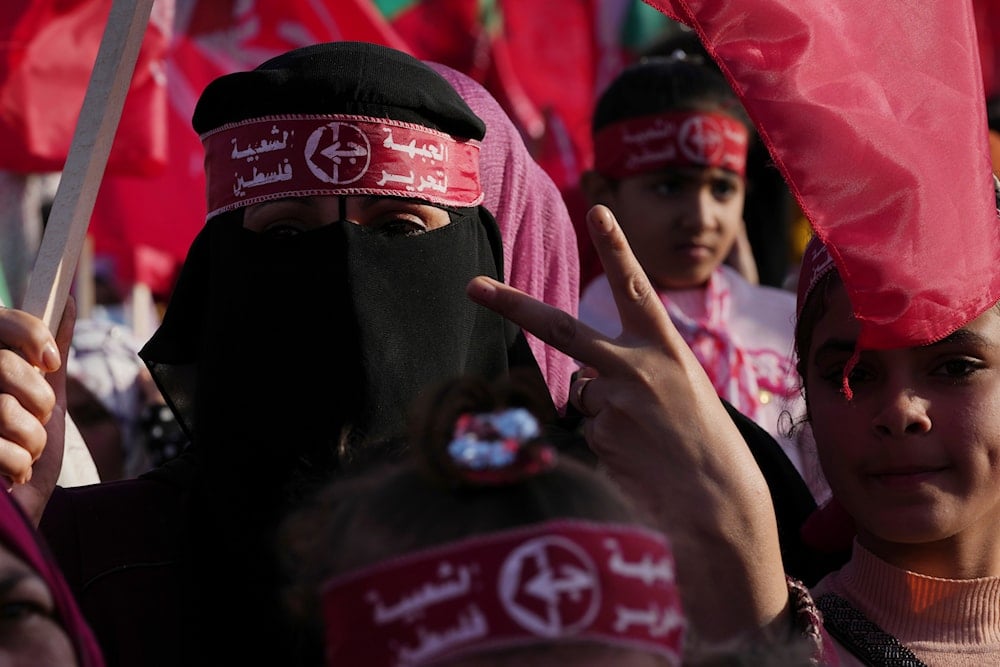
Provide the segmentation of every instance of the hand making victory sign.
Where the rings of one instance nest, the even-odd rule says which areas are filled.
[[[613,291],[624,329],[617,339],[609,339],[574,318],[515,289],[484,277],[477,277],[467,286],[470,298],[510,319],[548,344],[585,364],[570,390],[571,401],[586,417],[584,431],[588,444],[621,487],[650,512],[672,541],[686,614],[700,637],[715,642],[769,626],[782,626],[788,598],[773,509],[765,481],[743,439],[690,348],[677,331],[632,252],[611,210],[599,204],[588,212],[587,225]]]

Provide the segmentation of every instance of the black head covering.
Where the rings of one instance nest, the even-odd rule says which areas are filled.
[[[190,486],[186,547],[192,618],[186,620],[185,639],[202,660],[223,656],[234,665],[233,644],[255,636],[250,656],[259,664],[287,664],[276,599],[277,577],[270,551],[274,526],[289,506],[335,471],[361,440],[396,436],[412,399],[426,384],[465,372],[492,378],[517,365],[536,366],[522,334],[497,315],[466,298],[464,286],[475,275],[503,276],[501,239],[494,218],[481,207],[448,208],[451,224],[419,235],[389,237],[344,221],[282,239],[242,229],[242,208],[211,218],[192,245],[160,327],[140,353],[193,441],[180,461],[149,474]],[[415,58],[385,47],[359,42],[337,42],[298,49],[268,61],[252,71],[226,75],[209,84],[195,108],[193,126],[200,134],[236,121],[281,114],[349,114],[406,121],[464,138],[481,139],[485,127],[446,80]],[[231,642],[220,638],[219,614],[238,630]]]
[[[362,423],[367,434],[388,435],[399,425],[414,390],[431,380],[469,371],[494,375],[507,369],[507,351],[518,336],[499,317],[467,300],[463,284],[476,274],[503,276],[499,228],[485,207],[449,209],[453,224],[420,237],[388,238],[342,223],[295,240],[264,239],[240,230],[240,211],[211,220],[194,242],[160,328],[141,352],[198,447],[207,422],[221,421],[218,413],[198,418],[202,405],[234,401],[221,395],[204,396],[206,386],[229,395],[250,393],[249,387],[236,386],[225,363],[240,367],[254,394],[239,412],[244,419],[263,392],[256,391],[270,378],[281,380],[282,392],[299,393],[287,383],[295,375],[312,378],[319,384],[349,387],[336,402],[324,402],[327,413],[348,412],[357,426],[359,408],[367,414]],[[409,122],[464,138],[482,139],[485,126],[444,78],[415,58],[390,48],[359,42],[335,42],[301,48],[271,59],[251,71],[224,75],[207,86],[195,109],[192,126],[201,134],[237,121],[286,114],[351,114]],[[284,359],[302,359],[298,374],[268,361],[276,344],[289,351]],[[519,344],[513,351],[519,363],[524,359]],[[359,382],[358,373],[368,373],[367,381]]]
[[[485,125],[447,81],[422,62],[402,52],[379,45],[361,42],[334,42],[314,45],[294,50],[266,61],[253,70],[225,75],[211,82],[205,89],[195,108],[192,123],[196,132],[202,134],[231,122],[280,114],[352,114],[410,122],[458,137],[481,140],[485,133]]]

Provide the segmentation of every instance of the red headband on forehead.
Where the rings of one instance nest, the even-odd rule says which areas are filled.
[[[203,135],[209,218],[223,212],[265,201],[287,197],[319,195],[353,195],[407,197],[445,206],[466,207],[478,205],[484,199],[479,180],[479,141],[461,139],[412,123],[350,115],[288,115],[252,119],[226,125]]]
[[[670,664],[680,664],[684,627],[671,550],[663,535],[634,526],[562,520],[467,539],[398,558],[326,582],[323,593],[327,665],[364,665],[375,667],[430,665],[444,659],[540,643],[586,641],[647,651],[665,657]]]
[[[618,179],[665,168],[694,166],[701,167],[720,167],[744,176],[748,146],[748,130],[742,123],[725,114],[705,112],[670,112],[633,118],[611,124],[598,131],[594,139],[595,169],[605,176]]]
[[[833,258],[826,246],[817,236],[813,236],[805,248],[801,262],[797,287],[797,305],[796,318],[800,316],[805,303],[815,286],[823,276],[836,268]]]

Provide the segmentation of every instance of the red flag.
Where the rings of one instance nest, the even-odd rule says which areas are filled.
[[[0,5],[0,169],[25,173],[61,171],[67,157],[86,89],[111,7],[111,0],[8,0]],[[173,0],[159,0],[155,4],[138,59],[107,166],[108,172],[155,173],[165,165],[167,137],[161,130],[166,104],[163,68],[173,15]]]
[[[986,95],[990,96],[1000,94],[1000,4],[995,0],[973,0],[977,30],[979,49],[982,62],[984,84]]]
[[[167,118],[161,125],[170,134],[168,168],[154,177],[126,175],[105,177],[98,195],[90,228],[96,254],[112,258],[123,285],[138,281],[147,285],[159,299],[166,298],[191,242],[204,223],[206,211],[202,144],[189,123],[198,97],[210,80],[233,71],[252,68],[267,59],[294,48],[321,41],[354,40],[382,43],[406,51],[402,41],[367,0],[258,0],[254,2],[236,2],[232,0],[202,0],[190,6],[170,45],[166,68],[169,103]]]
[[[1000,300],[1000,231],[994,201],[983,82],[971,1],[873,3],[868,0],[748,0],[738,3],[709,0],[646,0],[649,4],[695,29],[737,91],[815,232],[827,244],[843,278],[861,327],[860,348],[880,349],[923,344],[941,339]]]
[[[406,50],[418,58],[444,64],[465,74],[482,83],[485,69],[489,63],[489,46],[486,26],[492,19],[496,0],[484,0],[482,9],[479,0],[405,0],[401,2],[394,0],[372,0],[370,4],[380,13],[406,45]]]

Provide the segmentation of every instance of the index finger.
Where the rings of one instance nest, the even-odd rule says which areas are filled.
[[[0,347],[14,350],[30,364],[46,372],[56,371],[61,365],[60,354],[54,337],[42,320],[25,311],[11,308],[0,308]]]
[[[563,311],[545,303],[517,289],[485,276],[479,276],[472,279],[467,286],[467,295],[474,301],[505,317],[550,346],[589,366],[593,366],[604,374],[621,365],[620,354],[616,352],[614,342],[602,334]]]
[[[611,210],[603,205],[595,205],[587,213],[587,228],[601,261],[607,279],[616,303],[622,326],[623,336],[636,336],[640,338],[662,340],[666,332],[672,330],[673,326],[666,311],[648,277],[633,253],[621,228]]]

